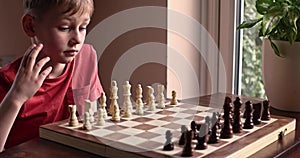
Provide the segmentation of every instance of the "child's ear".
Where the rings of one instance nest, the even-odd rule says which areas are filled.
[[[29,37],[33,37],[35,36],[34,21],[34,17],[28,14],[25,14],[22,18],[22,27],[24,31]]]

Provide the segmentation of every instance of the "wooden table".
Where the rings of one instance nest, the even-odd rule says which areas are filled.
[[[50,141],[38,138],[24,143],[15,147],[11,148],[0,154],[0,158],[7,158],[5,157],[14,158],[24,158],[28,157],[33,158],[37,158],[44,157],[42,158],[65,157],[82,158],[89,157],[87,158],[100,157],[83,151],[82,151]],[[271,114],[274,115],[284,116],[296,118],[296,130],[288,135],[285,135],[281,141],[277,141],[266,147],[260,151],[254,154],[252,157],[277,157],[281,158],[286,157],[300,157],[300,123],[299,125],[300,119],[300,113],[292,112],[287,112],[281,111],[271,108]],[[193,98],[188,100],[193,102],[198,99]],[[235,94],[230,96],[235,97]],[[231,94],[226,94],[229,95]]]

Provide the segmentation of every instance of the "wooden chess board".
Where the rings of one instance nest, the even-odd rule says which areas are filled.
[[[180,102],[177,106],[167,104],[165,109],[158,109],[155,111],[147,111],[142,115],[134,115],[130,118],[122,118],[120,122],[114,122],[107,118],[105,126],[96,126],[94,123],[92,129],[88,131],[82,129],[82,121],[78,127],[72,127],[68,126],[68,120],[46,125],[40,127],[40,137],[73,147],[105,157],[180,157],[184,146],[178,145],[178,141],[181,135],[181,125],[189,126],[192,120],[201,121],[207,116],[211,116],[213,112],[222,112],[222,109],[210,107],[203,105]],[[213,144],[209,144],[207,149],[203,150],[193,150],[193,157],[246,157],[256,152],[277,140],[280,132],[287,134],[295,130],[296,123],[295,119],[276,116],[272,116],[271,120],[267,121],[263,121],[260,125],[256,126],[252,129],[244,129],[241,133],[235,134],[233,138],[229,139],[220,139],[219,143]],[[173,135],[172,141],[174,141],[175,149],[171,151],[163,151],[163,147],[166,140],[165,133],[169,129]],[[193,139],[193,147],[197,143]],[[214,103],[214,100],[209,101]]]

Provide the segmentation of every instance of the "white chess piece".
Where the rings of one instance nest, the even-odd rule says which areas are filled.
[[[69,126],[77,126],[79,124],[78,119],[76,115],[76,105],[69,105],[70,118],[69,121]]]
[[[106,97],[105,92],[102,92],[102,93],[99,99],[99,109],[100,107],[103,111],[103,117],[105,120],[108,116],[106,109],[107,104],[106,103],[107,98]]]
[[[110,97],[111,103],[109,107],[109,114],[113,115],[114,111],[114,104],[117,104],[118,95],[117,94],[118,90],[117,83],[114,79],[111,83],[110,93],[111,91]]]
[[[94,111],[92,107],[92,102],[90,100],[86,100],[84,101],[85,107],[85,112],[87,112],[91,115],[89,116],[90,122],[94,122],[95,121],[94,116]]]
[[[92,126],[90,122],[90,113],[89,112],[85,112],[84,115],[84,120],[83,129],[89,130],[92,129]]]
[[[136,94],[136,114],[141,115],[144,113],[143,109],[144,105],[143,107],[142,94],[142,89],[141,84],[139,84],[137,85]]]
[[[165,108],[165,103],[164,90],[164,88],[165,90],[164,85],[160,84],[157,86],[157,99],[158,105],[156,105],[160,108]]]
[[[154,94],[154,90],[151,86],[147,86],[148,90],[148,110],[151,111],[155,111],[156,110],[155,99]]]
[[[116,121],[120,121],[120,112],[118,104],[116,103],[117,104],[113,104],[113,112],[111,120]]]
[[[99,108],[97,114],[98,112],[98,117],[97,124],[95,125],[101,126],[105,125],[104,114],[104,112],[102,108]]]
[[[178,103],[176,96],[176,91],[173,90],[172,93],[172,98],[170,104],[171,105],[177,105]]]
[[[130,118],[131,116],[132,118],[132,104],[130,99],[131,95],[130,89],[131,91],[131,85],[130,85],[128,80],[127,82],[126,80],[125,85],[123,85],[124,92],[123,96],[124,94],[124,101],[123,105],[124,111],[124,117]]]

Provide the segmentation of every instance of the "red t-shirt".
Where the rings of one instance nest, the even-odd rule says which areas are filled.
[[[66,119],[69,117],[68,105],[73,104],[79,105],[79,110],[82,109],[84,99],[87,99],[94,101],[100,96],[103,90],[98,77],[97,58],[95,50],[89,45],[85,44],[79,53],[72,62],[68,64],[64,73],[59,77],[52,79],[46,79],[41,87],[34,96],[24,103],[20,110],[9,135],[4,148],[8,148],[26,141],[39,136],[38,130],[39,126],[50,123]],[[21,61],[21,57],[14,62],[3,67],[0,71],[0,100],[2,100],[10,88],[12,84]]]

